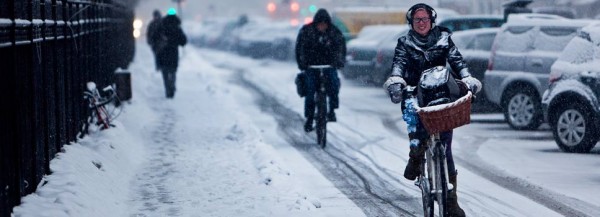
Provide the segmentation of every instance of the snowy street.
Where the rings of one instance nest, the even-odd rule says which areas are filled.
[[[328,144],[324,150],[317,146],[314,132],[303,133],[303,99],[297,96],[293,81],[298,70],[294,62],[282,62],[268,59],[258,60],[218,51],[187,46],[180,52],[181,58],[177,76],[177,91],[174,99],[165,99],[161,75],[155,71],[150,50],[144,41],[137,41],[135,59],[131,66],[133,97],[117,120],[117,127],[104,131],[97,131],[77,143],[66,145],[63,152],[50,163],[53,174],[46,176],[36,192],[23,198],[23,204],[14,209],[14,216],[345,216],[422,216],[420,191],[412,182],[401,177],[408,157],[408,138],[399,105],[392,104],[380,87],[366,86],[343,78],[336,123],[328,123]],[[547,126],[535,131],[514,131],[504,122],[502,114],[473,114],[471,124],[455,130],[453,149],[459,175],[458,195],[461,206],[469,216],[600,216],[600,175],[595,172],[600,164],[600,147],[596,147],[590,154],[569,154],[559,150]]]

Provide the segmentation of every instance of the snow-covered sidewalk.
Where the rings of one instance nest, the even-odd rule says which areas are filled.
[[[189,47],[184,50],[178,73],[177,92],[174,99],[165,99],[160,74],[152,69],[152,56],[144,44],[138,43],[137,55],[130,69],[132,73],[133,100],[127,104],[122,115],[118,119],[116,128],[94,133],[79,142],[67,145],[57,158],[51,162],[52,175],[45,177],[45,185],[40,185],[36,192],[23,198],[23,204],[14,209],[14,216],[262,216],[363,216],[362,212],[292,148],[277,150],[263,138],[284,143],[283,139],[277,139],[276,125],[271,118],[261,113],[254,104],[252,95],[231,82],[233,72],[215,68],[198,56],[196,49]],[[299,180],[312,180],[308,184]]]

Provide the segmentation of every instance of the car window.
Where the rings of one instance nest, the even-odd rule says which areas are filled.
[[[559,60],[575,64],[579,64],[591,61],[593,59],[594,47],[593,43],[589,39],[589,35],[587,39],[584,34],[580,34],[569,42],[559,57]]]
[[[377,37],[377,31],[371,31],[363,29],[357,36],[356,39],[361,40],[371,40]]]
[[[467,49],[472,49],[468,46],[472,43],[470,43],[472,40],[474,36],[469,34],[470,35],[464,34],[460,34],[462,35],[454,35],[452,36],[452,40],[455,44],[460,50]]]
[[[454,19],[441,21],[438,25],[446,27],[454,32],[459,31],[473,29],[482,28],[497,27],[501,26],[503,22],[502,19],[486,18],[466,18],[464,19],[458,18]]]
[[[495,37],[496,33],[490,33],[488,34],[481,34],[474,38],[467,48],[470,49],[477,50],[490,51]]]
[[[386,46],[395,47],[397,44],[398,40],[401,36],[406,35],[409,29],[407,28],[389,35],[386,39],[381,42],[380,46]]]
[[[497,51],[514,52],[524,52],[529,49],[534,36],[532,31],[533,27],[529,26],[514,26],[506,28],[503,32],[498,35]]]
[[[551,51],[558,52],[562,51],[569,41],[575,36],[577,28],[552,27],[541,27],[539,35],[535,39],[533,47],[537,50],[546,51]]]
[[[386,38],[386,36],[394,34],[398,29],[397,27],[385,26],[367,26],[362,29],[354,40],[375,41],[381,41],[381,40]]]
[[[507,27],[505,31],[506,31],[513,34],[521,34],[529,31],[533,29],[533,26],[510,26],[508,27]]]

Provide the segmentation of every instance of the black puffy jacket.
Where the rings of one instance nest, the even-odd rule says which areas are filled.
[[[346,53],[345,41],[340,30],[332,24],[330,15],[324,10],[319,10],[315,15],[313,22],[302,27],[299,32],[296,43],[296,58],[299,69],[306,70],[311,65],[331,65],[338,69],[343,67]],[[325,32],[321,32],[316,28],[318,22],[326,22],[329,26]]]
[[[406,81],[408,85],[414,86],[418,85],[421,74],[424,70],[437,66],[445,66],[448,62],[456,78],[463,78],[470,75],[466,64],[463,60],[464,59],[451,39],[451,31],[445,27],[435,26],[430,32],[428,36],[423,37],[411,29],[408,34],[403,36],[398,39],[398,43],[396,47],[390,76],[400,76]],[[426,42],[419,42],[426,39]]]
[[[180,26],[181,22],[179,18],[174,15],[169,15],[162,18],[158,31],[158,33],[164,36],[167,40],[166,46],[159,50],[157,50],[157,54],[158,62],[159,67],[172,67],[177,68],[179,59],[178,46],[183,46],[187,43],[187,39]]]

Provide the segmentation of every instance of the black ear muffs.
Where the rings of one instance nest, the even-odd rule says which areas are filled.
[[[417,9],[423,8],[429,13],[432,25],[431,28],[433,28],[435,27],[435,23],[437,16],[437,12],[430,6],[426,4],[422,3],[419,3],[414,5],[410,8],[409,9],[406,14],[406,19],[411,28],[412,28],[413,20],[414,13],[415,13]]]

